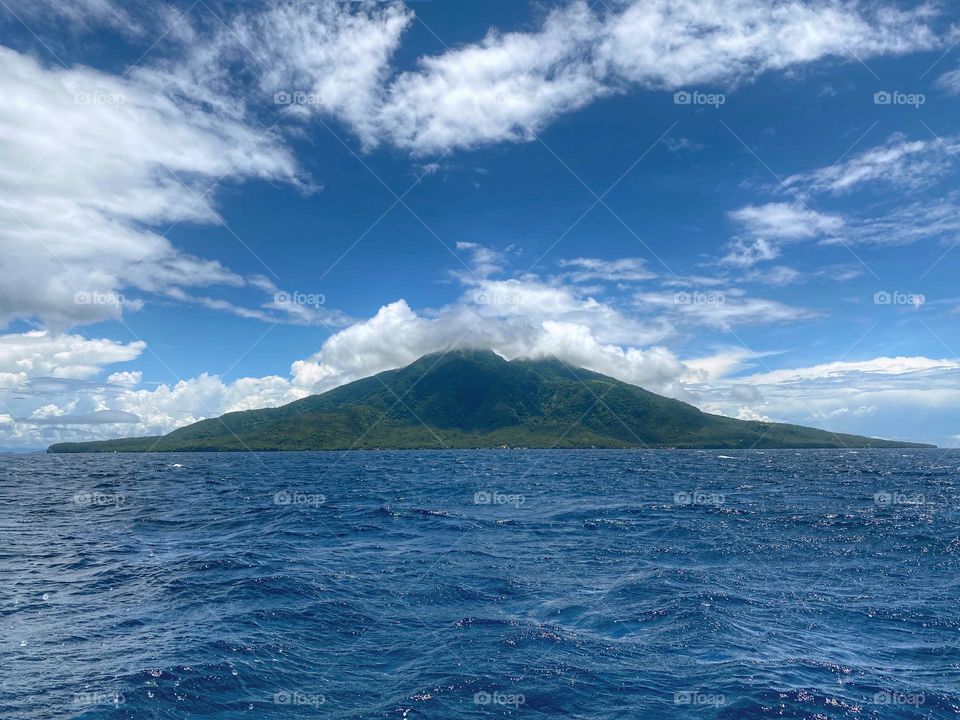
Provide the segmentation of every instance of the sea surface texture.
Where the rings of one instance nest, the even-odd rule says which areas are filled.
[[[0,457],[0,707],[2,720],[69,718],[617,718],[955,718],[960,710],[960,454],[939,450],[858,451],[461,451],[250,454],[41,455]]]

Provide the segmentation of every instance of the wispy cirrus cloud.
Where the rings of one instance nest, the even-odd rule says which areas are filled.
[[[648,280],[658,276],[648,269],[646,261],[641,258],[619,258],[614,260],[580,257],[581,258],[563,259],[559,261],[560,266],[567,270],[567,276],[574,282],[600,281],[609,282],[630,282]]]
[[[893,135],[883,144],[857,154],[845,161],[807,173],[791,175],[784,182],[785,187],[799,190],[808,194],[812,192],[841,194],[873,184],[887,185],[903,189],[916,189],[929,186],[943,177],[955,165],[957,153],[960,149],[960,140],[953,137],[910,140],[900,133]]]
[[[737,326],[776,324],[796,322],[817,317],[818,313],[810,309],[792,306],[775,300],[750,296],[742,289],[729,287],[722,289],[694,290],[639,292],[634,294],[633,301],[635,309],[647,313],[654,312],[663,314],[675,324],[724,330],[729,330]]]

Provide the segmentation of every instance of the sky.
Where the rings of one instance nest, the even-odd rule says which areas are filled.
[[[156,434],[224,412],[283,404],[454,347],[488,347],[507,358],[553,356],[731,417],[791,422],[843,432],[960,446],[960,295],[957,288],[960,233],[960,12],[951,3],[706,0],[311,2],[157,2],[141,8],[110,0],[0,0],[0,449],[35,450],[54,442]]]

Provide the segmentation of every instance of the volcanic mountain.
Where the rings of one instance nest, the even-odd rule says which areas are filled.
[[[280,407],[229,413],[186,426],[162,436],[52,445],[47,452],[232,451],[465,448],[828,448],[931,447],[915,443],[881,440],[786,424],[739,420],[702,412],[690,404],[664,397],[627,383],[553,359],[507,361],[491,351],[465,350],[428,355],[401,369],[387,371]]]

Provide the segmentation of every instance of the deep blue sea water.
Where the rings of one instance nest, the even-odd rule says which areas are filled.
[[[0,456],[0,718],[523,718],[949,718],[960,713],[960,454],[943,451],[506,451]]]

